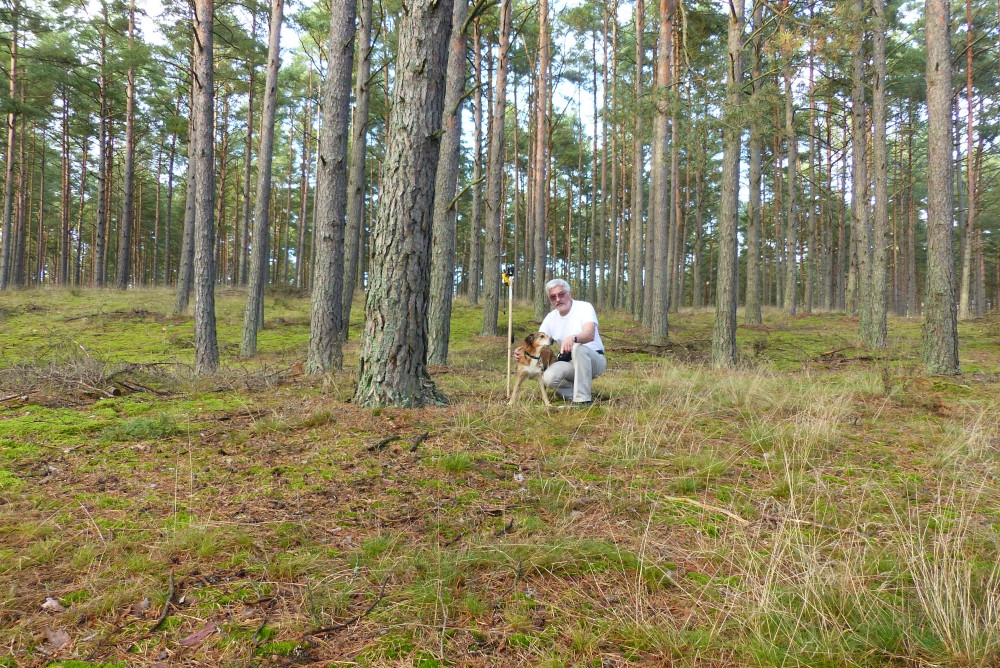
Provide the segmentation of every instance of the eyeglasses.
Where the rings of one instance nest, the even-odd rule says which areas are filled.
[[[554,302],[563,299],[568,296],[569,292],[564,291],[548,295],[550,300],[550,301]]]

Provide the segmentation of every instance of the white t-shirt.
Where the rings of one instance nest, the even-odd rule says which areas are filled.
[[[570,309],[566,316],[561,316],[558,310],[554,309],[547,314],[540,326],[540,330],[559,342],[566,338],[571,338],[575,335],[582,335],[584,324],[594,322],[594,340],[583,344],[597,351],[604,349],[603,343],[598,332],[596,311],[589,302],[574,299]]]

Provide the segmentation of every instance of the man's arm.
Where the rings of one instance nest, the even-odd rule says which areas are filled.
[[[583,325],[582,331],[574,337],[566,337],[560,344],[560,351],[563,353],[571,352],[574,344],[579,343],[581,344],[590,342],[595,339],[596,323],[592,322],[588,322]]]

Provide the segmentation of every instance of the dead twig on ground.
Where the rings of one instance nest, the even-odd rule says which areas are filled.
[[[377,597],[368,608],[354,617],[344,622],[316,629],[306,633],[301,637],[316,636],[331,633],[342,630],[358,622],[372,612],[379,603],[383,600],[386,586],[391,573],[390,574],[386,576],[381,585],[380,591]]]
[[[159,629],[163,624],[167,618],[169,611],[175,592],[175,581],[173,571],[171,571],[169,575],[169,586],[166,600],[162,611],[157,621],[150,629],[147,633],[147,637]]]
[[[384,449],[388,444],[397,440],[401,440],[399,436],[390,436],[379,441],[367,447],[366,450],[370,452],[378,452]]]

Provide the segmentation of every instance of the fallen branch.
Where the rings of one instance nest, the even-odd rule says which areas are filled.
[[[167,618],[175,591],[175,583],[173,571],[171,571],[169,575],[169,585],[167,597],[161,614],[157,621],[150,629],[147,633],[147,637],[159,629],[163,624]]]
[[[363,612],[344,622],[313,630],[302,635],[302,637],[315,636],[334,632],[342,630],[356,623],[371,613],[374,609],[383,599],[386,586],[391,573],[382,582],[379,594],[375,601]]]
[[[390,436],[379,441],[371,445],[366,448],[369,452],[378,452],[385,448],[388,444],[397,440],[401,440],[399,436]]]
[[[411,444],[409,448],[409,452],[415,452],[420,444],[429,437],[429,432],[424,432],[424,433],[415,438]]]

